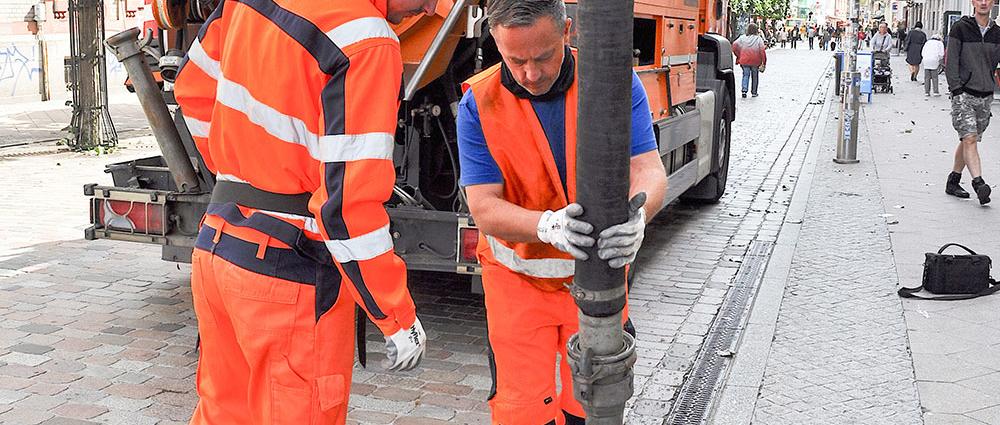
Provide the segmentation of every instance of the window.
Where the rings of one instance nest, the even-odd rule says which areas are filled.
[[[655,63],[656,53],[655,49],[657,36],[657,22],[655,19],[639,18],[634,18],[633,45],[633,49],[638,50],[638,55],[639,65],[650,65]]]

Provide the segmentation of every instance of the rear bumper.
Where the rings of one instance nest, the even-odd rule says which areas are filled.
[[[91,225],[84,231],[86,240],[105,239],[155,244],[163,246],[162,255],[163,260],[189,263],[200,223],[211,199],[211,194],[184,194],[171,191],[105,186],[91,184],[84,186],[84,194],[89,197],[90,217]],[[390,231],[394,241],[395,251],[405,262],[408,269],[415,270],[447,272],[466,274],[479,274],[479,264],[462,260],[459,234],[462,228],[476,228],[468,214],[401,207],[388,208],[390,219]],[[100,209],[105,201],[119,201],[150,208],[161,209],[164,218],[162,230],[157,231],[143,231],[114,228],[101,220]]]

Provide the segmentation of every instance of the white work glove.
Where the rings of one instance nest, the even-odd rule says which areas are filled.
[[[574,219],[583,213],[583,207],[575,202],[557,211],[546,210],[542,215],[536,227],[537,235],[542,242],[547,243],[579,260],[587,260],[588,256],[580,247],[589,247],[594,245],[595,240],[586,234],[593,232],[593,226],[585,221]]]
[[[394,334],[385,338],[388,361],[385,365],[385,368],[392,371],[406,371],[414,368],[421,362],[426,346],[426,335],[418,319],[415,319],[414,323],[409,329],[402,329]]]
[[[627,222],[609,227],[600,233],[597,241],[598,255],[600,259],[608,261],[609,267],[616,269],[632,263],[635,259],[644,237],[645,221],[646,216],[643,207],[646,200],[646,192],[639,192],[629,202],[629,218]]]

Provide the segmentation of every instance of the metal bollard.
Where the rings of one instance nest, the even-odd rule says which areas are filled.
[[[858,163],[857,154],[857,149],[860,103],[859,93],[860,89],[860,72],[844,72],[846,82],[845,87],[845,91],[841,105],[841,116],[842,118],[838,132],[838,141],[837,145],[836,156],[833,161],[840,164],[849,164]]]
[[[842,77],[843,72],[842,65],[843,65],[841,57],[846,53],[839,51],[835,52],[833,56],[835,61],[834,67],[835,85],[835,96],[841,96],[843,82]]]

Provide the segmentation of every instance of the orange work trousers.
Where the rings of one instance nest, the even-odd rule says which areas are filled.
[[[494,390],[489,399],[493,425],[566,425],[564,412],[579,418],[586,417],[582,406],[575,400],[572,389],[572,374],[567,359],[566,348],[568,340],[578,329],[578,308],[568,291],[546,292],[502,267],[488,266],[482,270],[489,342],[491,351],[490,365],[494,375]],[[556,392],[556,355],[559,354],[558,372],[560,391]]]
[[[217,238],[211,250],[195,249],[192,261],[192,292],[201,341],[196,381],[199,400],[191,421],[192,425],[276,425],[345,424],[354,357],[355,319],[355,304],[343,285],[339,285],[337,303],[317,322],[315,314],[315,286],[282,279],[250,271],[283,266],[276,258],[286,258],[290,251],[269,247],[259,250],[257,255],[229,257],[262,263],[236,265],[219,255],[223,252],[233,253],[233,247],[248,243],[225,235]]]

